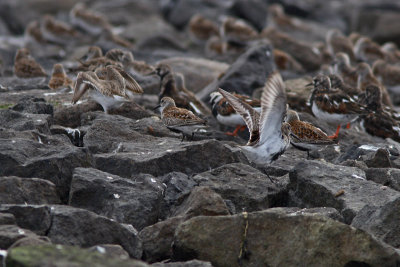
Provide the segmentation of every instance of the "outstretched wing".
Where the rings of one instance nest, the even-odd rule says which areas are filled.
[[[85,83],[84,84],[84,80],[82,76],[84,74],[81,72],[79,73],[78,73],[74,88],[74,94],[71,102],[74,104],[82,97],[89,88],[89,85]]]
[[[250,134],[250,138],[247,145],[251,145],[255,143],[255,142],[259,140],[260,133],[259,124],[260,116],[258,112],[250,105],[241,99],[236,97],[230,93],[220,88],[218,90],[235,110],[242,117],[246,124],[249,130]]]
[[[134,93],[142,94],[144,92],[140,85],[137,82],[131,75],[124,70],[118,66],[114,66],[114,68],[118,70],[118,71],[125,80],[126,82],[126,89]]]
[[[267,140],[272,136],[276,135],[281,134],[281,128],[283,120],[286,115],[286,108],[287,103],[285,90],[285,86],[281,76],[278,71],[274,71],[268,78],[264,86],[261,99],[261,112],[259,124],[260,132],[260,142],[263,143]]]

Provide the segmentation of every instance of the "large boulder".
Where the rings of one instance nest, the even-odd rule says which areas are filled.
[[[0,127],[17,131],[38,130],[40,133],[49,134],[50,132],[49,126],[51,125],[51,116],[47,114],[37,114],[21,113],[16,111],[10,110],[0,110]]]

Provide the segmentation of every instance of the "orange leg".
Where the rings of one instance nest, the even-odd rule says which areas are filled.
[[[339,133],[341,126],[340,124],[337,128],[336,133],[334,135],[330,136],[327,136],[331,139],[335,139],[338,138]]]
[[[242,127],[246,127],[247,126],[238,125],[234,131],[232,132],[226,132],[226,135],[233,136],[237,136],[238,131],[242,129]]]
[[[350,123],[347,123],[346,128],[347,129],[351,128],[350,127]]]
[[[242,131],[246,130],[247,126],[243,125],[242,127],[241,125],[240,131]]]

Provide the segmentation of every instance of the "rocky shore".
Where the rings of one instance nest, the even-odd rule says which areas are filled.
[[[71,71],[90,46],[97,45],[105,52],[115,47],[131,51],[135,59],[151,66],[164,63],[183,75],[186,87],[209,107],[209,94],[219,87],[258,98],[268,75],[278,67],[285,81],[288,105],[299,112],[301,118],[332,134],[336,128],[313,116],[308,104],[311,88],[306,86],[322,68],[323,60],[291,54],[301,68],[280,69],[275,49],[289,49],[288,40],[282,46],[272,32],[263,31],[270,21],[268,9],[272,1],[252,0],[86,1],[87,7],[105,16],[115,34],[133,44],[128,48],[115,41],[104,37],[88,38],[81,29],[79,37],[58,43],[27,41],[26,27],[48,13],[64,23],[70,23],[69,13],[78,1],[22,0],[2,0],[0,4],[0,255],[3,266],[146,266],[169,267],[252,266],[400,266],[400,144],[393,140],[370,135],[357,125],[341,130],[337,144],[318,148],[307,153],[291,147],[276,161],[261,167],[250,162],[237,146],[246,144],[248,136],[247,129],[234,137],[225,134],[226,129],[210,113],[204,116],[210,128],[193,136],[193,140],[181,140],[181,135],[171,131],[161,121],[159,113],[152,109],[159,104],[160,80],[156,75],[133,74],[145,92],[117,108],[104,112],[101,106],[85,95],[75,106],[71,104],[73,88],[50,89],[48,85],[54,63],[62,63],[71,79],[76,79],[76,72]],[[312,53],[314,44],[325,42],[326,29],[336,28],[345,33],[358,32],[381,44],[389,41],[400,45],[400,5],[395,1],[337,1],[329,2],[280,0],[286,14],[309,22],[312,32],[296,35]],[[256,38],[225,53],[218,53],[205,49],[207,44],[194,39],[188,25],[195,14],[201,14],[218,24],[220,16],[231,16],[245,20],[259,34],[268,38]],[[15,52],[22,47],[28,47],[31,54],[47,73],[47,77],[19,78],[13,72]],[[400,102],[399,91],[393,86],[388,89],[395,110]]]

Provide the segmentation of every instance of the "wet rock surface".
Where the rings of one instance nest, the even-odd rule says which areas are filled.
[[[312,86],[307,86],[318,72],[328,72],[334,61],[325,36],[329,29],[339,28],[355,45],[358,39],[355,30],[380,45],[380,55],[394,66],[400,64],[399,50],[394,45],[400,46],[400,7],[396,1],[340,1],[328,2],[283,0],[279,1],[243,0],[202,1],[192,0],[85,1],[88,10],[96,12],[107,20],[114,38],[108,33],[91,34],[73,24],[70,13],[78,0],[57,1],[45,0],[5,0],[0,2],[0,246],[7,266],[160,266],[181,267],[224,266],[400,266],[400,214],[400,147],[398,142],[366,134],[360,120],[353,121],[349,129],[342,125],[336,145],[316,147],[307,153],[291,147],[273,163],[258,166],[249,162],[238,146],[247,144],[247,129],[235,137],[224,134],[231,128],[220,124],[212,115],[200,114],[209,127],[195,133],[192,140],[165,127],[156,108],[162,88],[161,74],[154,70],[158,63],[168,64],[174,73],[178,95],[184,98],[188,94],[184,87],[210,107],[209,94],[219,88],[260,99],[265,79],[278,69],[284,78],[288,106],[298,111],[301,119],[317,126],[331,136],[338,125],[330,125],[314,116],[309,103]],[[106,111],[87,93],[75,104],[71,103],[74,93],[70,88],[50,89],[49,83],[54,63],[62,64],[74,87],[78,72],[74,70],[91,45],[98,45],[104,54],[114,47],[133,53],[134,61],[123,66],[145,91],[134,96],[129,100]],[[27,47],[32,57],[43,67],[48,77],[20,78],[13,73],[16,49]],[[79,37],[52,41],[49,33],[37,37],[32,30],[42,32],[45,13],[76,30]],[[191,20],[194,15],[200,15],[215,27],[207,40],[199,40]],[[230,17],[241,20],[236,23],[251,28],[252,36],[242,39],[221,26]],[[397,111],[399,93],[394,85],[389,90]],[[277,2],[283,8],[285,18],[272,9]],[[366,56],[359,53],[351,66],[355,67]],[[132,43],[127,45],[116,36]]]

